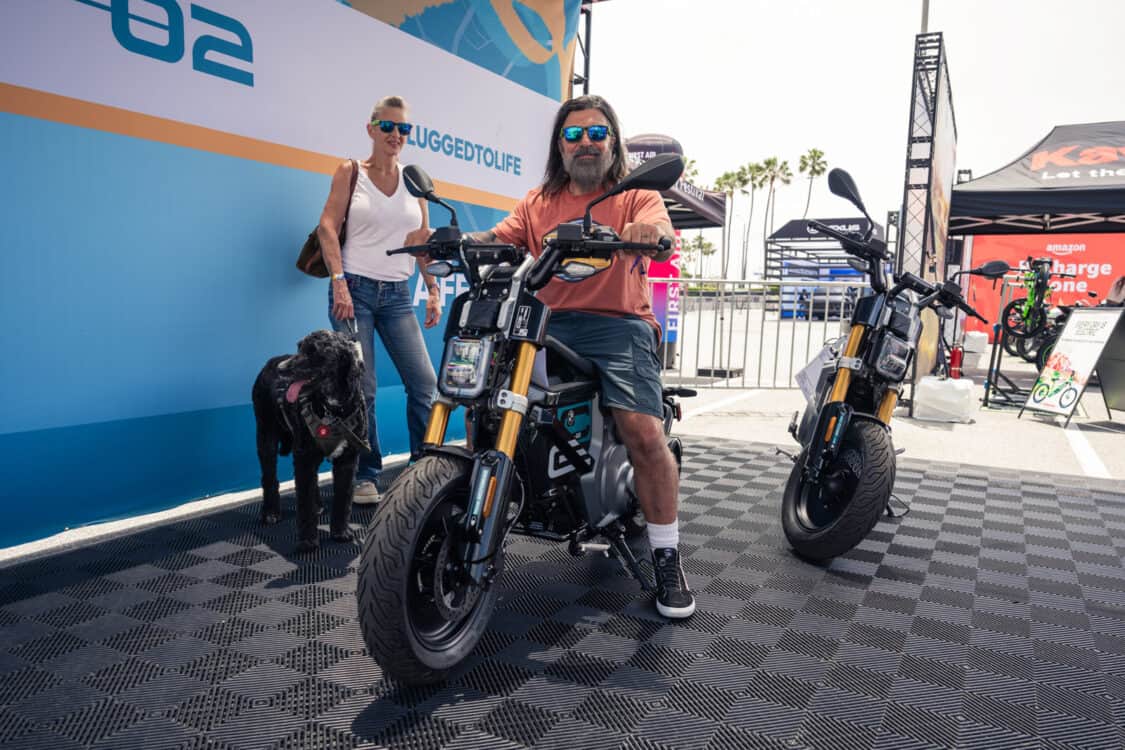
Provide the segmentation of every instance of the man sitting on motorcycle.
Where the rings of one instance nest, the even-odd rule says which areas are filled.
[[[678,548],[678,469],[663,432],[662,384],[657,349],[661,331],[652,311],[647,272],[651,259],[666,260],[672,252],[619,253],[605,271],[575,284],[555,278],[536,295],[553,310],[547,332],[596,365],[604,404],[612,409],[617,429],[633,464],[636,489],[645,518],[656,573],[658,613],[668,618],[686,618],[694,612],[695,602],[681,567]],[[538,257],[559,224],[582,221],[587,204],[626,175],[626,154],[616,115],[608,103],[599,96],[582,96],[565,102],[558,111],[550,136],[551,142],[544,182],[521,200],[511,214],[490,231],[472,234],[477,241],[506,243],[526,247]],[[613,197],[593,207],[593,223],[612,227],[625,242],[656,244],[661,238],[674,236],[671,221],[658,192],[634,190]]]

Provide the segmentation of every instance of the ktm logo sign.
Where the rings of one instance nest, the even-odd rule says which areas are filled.
[[[1088,147],[1084,148],[1075,155],[1075,150],[1082,148],[1081,145],[1070,145],[1051,150],[1038,151],[1031,155],[1030,171],[1037,171],[1049,166],[1066,167],[1096,165],[1110,163],[1118,161],[1125,161],[1125,147],[1102,146]]]

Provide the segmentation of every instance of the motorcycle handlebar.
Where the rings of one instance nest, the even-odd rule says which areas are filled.
[[[936,287],[930,286],[931,292],[918,301],[919,308],[926,308],[936,302],[947,308],[957,308],[969,315],[978,319],[987,325],[989,321],[982,316],[970,305],[964,299],[958,292],[950,291],[946,286]],[[924,280],[913,277],[917,282],[929,286]],[[906,278],[901,278],[899,283],[909,283]],[[906,273],[904,277],[913,275]],[[915,287],[910,286],[913,290]]]
[[[386,252],[387,256],[392,255],[411,253],[429,253],[432,249],[429,244],[425,245],[407,246]]]
[[[857,236],[839,232],[816,220],[809,220],[806,225],[821,233],[838,240],[845,249],[862,258],[868,260],[880,261],[889,259],[885,247],[881,249]]]
[[[548,246],[557,249],[562,257],[581,255],[608,258],[618,251],[651,251],[660,252],[670,250],[672,241],[668,238],[663,238],[655,244],[627,242],[615,240],[585,239],[579,242],[560,242],[556,240],[549,241]]]

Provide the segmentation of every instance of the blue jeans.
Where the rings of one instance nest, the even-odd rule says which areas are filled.
[[[394,282],[379,281],[347,273],[346,280],[353,303],[365,367],[363,386],[368,412],[370,453],[359,458],[356,480],[376,480],[383,467],[375,417],[376,369],[374,355],[374,336],[377,332],[404,385],[407,401],[407,422],[412,460],[419,457],[433,395],[436,388],[436,376],[425,345],[420,325],[414,312],[408,281]],[[333,295],[329,289],[329,318],[335,330],[347,332],[348,328],[345,321],[335,319],[332,315]]]

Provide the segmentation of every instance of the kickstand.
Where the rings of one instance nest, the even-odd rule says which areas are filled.
[[[896,495],[892,494],[889,499],[886,506],[886,513],[889,518],[901,518],[905,516],[910,512],[910,508],[908,504]],[[902,507],[901,511],[896,513],[892,506],[892,503],[897,503]]]
[[[623,528],[615,523],[611,529],[607,529],[605,536],[610,542],[612,550],[623,566],[640,584],[643,590],[647,592],[654,591],[655,588],[641,568],[638,561],[629,546],[624,536]]]

